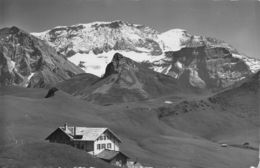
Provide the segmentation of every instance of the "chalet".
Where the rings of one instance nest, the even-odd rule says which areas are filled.
[[[127,162],[128,157],[120,151],[120,145],[121,141],[119,137],[108,128],[79,127],[75,126],[68,126],[66,123],[63,127],[59,127],[54,131],[45,139],[49,141],[49,142],[66,144],[85,151],[94,156],[112,164],[115,165],[122,167],[125,167]]]

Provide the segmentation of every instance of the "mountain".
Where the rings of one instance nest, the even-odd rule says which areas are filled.
[[[31,34],[45,41],[54,47],[58,52],[62,53],[67,56],[69,60],[78,65],[88,73],[91,73],[98,76],[102,76],[104,74],[106,65],[112,60],[114,54],[118,51],[124,55],[131,54],[131,60],[135,56],[137,60],[143,61],[162,54],[161,44],[158,40],[158,32],[151,28],[145,26],[133,24],[121,21],[115,21],[111,22],[95,22],[87,24],[80,24],[69,26],[59,26],[49,30],[39,33],[33,33]]]
[[[195,88],[207,89],[213,89],[217,90],[225,88],[251,75],[253,73],[244,61],[233,56],[232,57],[232,53],[225,48],[217,47],[200,46],[196,47],[187,47],[183,48],[179,51],[172,51],[166,52],[166,57],[170,58],[170,62],[165,60],[165,64],[171,66],[167,73],[167,74],[172,76]]]
[[[160,55],[162,52],[158,42],[152,39],[157,39],[158,32],[148,27],[143,26],[120,21],[115,21],[111,22],[96,22],[88,24],[81,24],[70,26],[59,26],[47,31],[40,33],[31,33],[41,39],[43,39],[56,48],[58,52],[60,52],[69,57],[77,53],[86,53],[93,52],[94,54],[98,54],[112,50],[123,50],[149,53],[152,55]]]
[[[69,61],[63,56],[61,54],[57,54],[56,50],[48,45],[43,41],[16,27],[12,27],[10,28],[6,28],[0,29],[0,86],[14,85],[26,87],[47,87],[63,80],[68,79],[73,76],[80,73],[85,73],[81,69]]]
[[[106,104],[124,102],[137,101],[144,100],[165,95],[172,93],[176,94],[180,93],[180,88],[178,83],[176,79],[170,77],[153,71],[149,69],[145,66],[130,59],[126,57],[119,53],[116,53],[113,58],[111,62],[106,66],[106,71],[103,77],[99,78],[93,75],[89,74],[85,74],[79,75],[58,84],[58,87],[64,91],[69,93],[80,97],[89,101],[93,101],[102,104]]]
[[[240,53],[232,46],[222,41],[215,38],[193,35],[182,29],[174,29],[161,33],[149,27],[142,25],[131,24],[123,21],[114,21],[112,22],[95,22],[87,24],[80,24],[69,26],[61,26],[39,33],[33,33],[31,34],[45,41],[52,46],[59,52],[64,54],[72,62],[82,68],[85,72],[93,74],[100,77],[105,73],[105,67],[112,59],[114,54],[118,52],[131,59],[137,62],[146,64],[146,66],[155,71],[172,77],[182,81],[186,81],[187,86],[202,89],[206,89],[219,90],[227,87],[254,73],[260,69],[260,61]]]

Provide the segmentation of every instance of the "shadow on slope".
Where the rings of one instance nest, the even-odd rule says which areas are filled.
[[[87,167],[108,168],[112,168],[114,167],[105,162],[93,157],[87,153],[81,150],[71,147],[67,145],[51,143],[41,142],[34,142],[36,143],[20,144],[12,145],[12,147],[5,147],[4,152],[0,153],[0,167],[35,167],[39,168],[48,167]]]

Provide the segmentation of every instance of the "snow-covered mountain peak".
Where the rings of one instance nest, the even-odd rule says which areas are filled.
[[[62,26],[51,29],[41,33],[34,33],[32,34],[45,41],[55,48],[58,52],[64,54],[72,62],[82,68],[85,72],[94,74],[98,76],[104,75],[106,66],[112,59],[114,54],[118,52],[131,59],[137,62],[142,63],[157,72],[185,81],[195,87],[203,88],[208,87],[225,87],[255,72],[260,69],[260,61],[242,56],[235,48],[221,40],[215,38],[202,36],[198,35],[194,35],[183,29],[172,29],[165,32],[161,33],[147,26],[134,24],[118,20],[110,22],[94,22],[86,24],[80,24],[69,26]]]
[[[64,27],[60,27],[45,31],[41,33],[31,33],[35,36],[45,41],[57,49],[57,51],[69,57],[77,53],[88,53],[92,51],[96,54],[107,52],[113,50],[123,50],[149,53],[153,55],[158,55],[162,54],[160,45],[157,41],[158,32],[151,28],[140,25],[131,24],[126,22],[120,21],[113,21],[111,22],[96,22],[85,24],[80,24]]]
[[[180,50],[183,46],[184,42],[190,39],[191,37],[191,36],[186,30],[182,29],[172,29],[160,34],[159,37],[162,41],[164,45],[164,50],[167,51],[176,51]]]

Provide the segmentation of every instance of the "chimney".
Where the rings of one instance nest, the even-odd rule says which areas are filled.
[[[73,134],[74,132],[74,136],[76,136],[76,126],[74,126],[73,129],[74,129]]]
[[[64,125],[65,132],[68,131],[68,126],[66,122]]]

